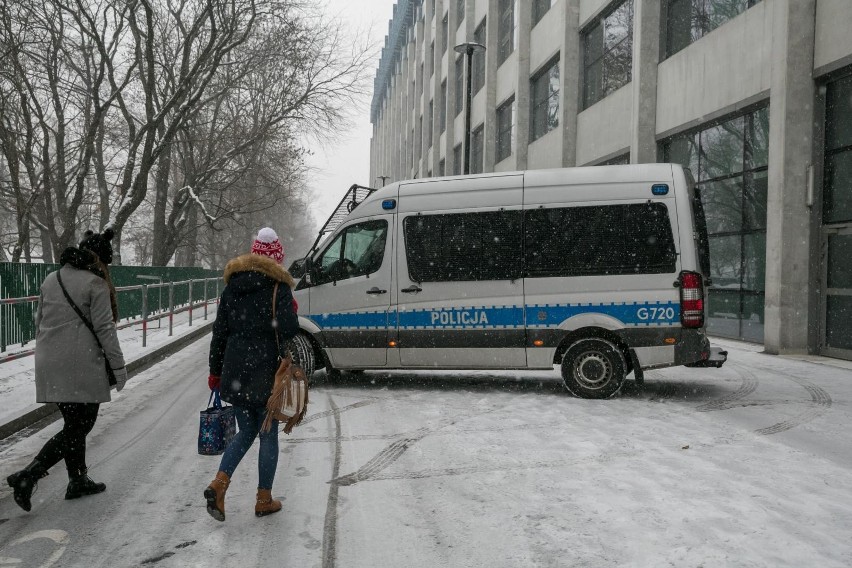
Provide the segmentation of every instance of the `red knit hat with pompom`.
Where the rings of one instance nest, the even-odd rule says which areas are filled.
[[[251,253],[269,257],[276,261],[279,265],[283,263],[284,259],[284,253],[283,248],[276,233],[273,229],[267,227],[260,230],[251,248]]]

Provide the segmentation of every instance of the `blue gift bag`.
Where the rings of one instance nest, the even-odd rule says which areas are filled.
[[[236,424],[233,406],[222,407],[219,389],[212,390],[208,403],[208,408],[200,412],[200,423],[198,441],[198,454],[203,455],[217,455],[222,454],[229,443],[236,433]]]

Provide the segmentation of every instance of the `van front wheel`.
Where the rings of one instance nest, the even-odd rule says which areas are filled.
[[[611,397],[621,388],[626,374],[626,365],[621,350],[610,341],[599,338],[588,338],[577,341],[570,346],[563,357],[561,369],[564,385],[573,395],[581,398],[600,399]]]

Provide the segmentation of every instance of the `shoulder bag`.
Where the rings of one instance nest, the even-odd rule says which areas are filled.
[[[104,349],[94,329],[92,322],[87,318],[73,301],[63,283],[60,272],[61,268],[56,271],[57,279],[66,299],[71,306],[89,330],[90,330],[94,337],[98,347],[101,351],[104,357],[104,364],[110,387],[118,384],[114,373],[110,365]]]
[[[292,357],[289,352],[282,356],[277,327],[275,333],[279,364],[275,377],[272,393],[267,403],[267,414],[261,429],[265,432],[270,430],[274,419],[284,424],[283,431],[289,434],[294,426],[298,425],[303,419],[306,413],[308,401],[308,383],[306,374],[300,366],[293,364]],[[272,303],[273,324],[275,324],[276,302],[277,297],[278,283],[274,287]]]

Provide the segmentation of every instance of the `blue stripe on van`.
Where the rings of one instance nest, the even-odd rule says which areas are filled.
[[[592,303],[566,304],[552,304],[530,305],[526,307],[526,315],[527,327],[536,329],[557,327],[567,319],[581,314],[592,313],[608,315],[630,326],[647,326],[664,325],[668,326],[680,323],[680,307],[678,303],[670,302],[626,302],[604,304]]]
[[[475,306],[460,308],[426,309],[397,312],[357,312],[314,314],[306,316],[323,329],[419,329],[508,329],[523,328],[525,319],[529,329],[557,328],[564,320],[577,315],[591,313],[607,315],[621,321],[624,325],[641,327],[678,325],[680,321],[680,305],[674,302],[626,302],[618,303],[538,304],[526,306]]]

